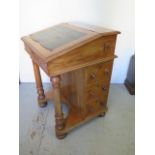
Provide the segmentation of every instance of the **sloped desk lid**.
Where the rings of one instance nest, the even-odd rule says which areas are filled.
[[[66,23],[64,24],[60,24],[43,30],[32,34],[28,36],[22,38],[22,39],[26,44],[28,46],[38,55],[43,59],[48,61],[48,59],[56,57],[61,55],[75,48],[76,48],[104,35],[115,34],[119,32],[101,28],[94,26],[83,25],[74,23]]]
[[[82,38],[87,35],[87,33],[78,31],[74,29],[67,27],[66,27],[63,25],[57,25],[59,26],[55,26],[39,32],[35,33],[29,36],[33,39],[33,40],[39,43],[44,47],[48,49],[51,53],[54,49],[64,46],[66,44],[70,43],[76,40],[78,40]]]

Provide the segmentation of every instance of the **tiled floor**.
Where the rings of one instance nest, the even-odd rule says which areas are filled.
[[[54,128],[55,124],[54,117],[54,108],[52,102],[49,102],[47,108],[39,108],[37,105],[37,96],[35,86],[35,84],[30,84],[20,84],[20,155],[134,155],[134,96],[129,95],[127,91],[123,85],[113,84],[110,89],[110,93],[108,101],[108,107],[109,109],[105,117],[97,118],[82,126],[76,129],[69,133],[65,139],[61,140],[57,140],[55,136],[55,132]],[[51,85],[47,84],[43,84],[45,89],[49,89]]]

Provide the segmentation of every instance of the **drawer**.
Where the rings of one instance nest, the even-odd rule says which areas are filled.
[[[87,109],[88,114],[89,113],[96,112],[99,110],[101,110],[101,108],[106,107],[108,97],[109,85],[100,85],[99,87],[95,85],[90,88],[87,88],[85,94],[85,101]]]
[[[103,107],[98,100],[93,100],[95,101],[89,101],[87,105],[86,104],[87,110],[88,113],[96,112],[102,108]]]
[[[109,84],[101,84],[99,85],[92,85],[91,87],[87,87],[85,90],[85,100],[86,104],[90,104],[89,103],[98,101],[100,104],[104,104],[106,103],[109,89]]]
[[[102,110],[100,109],[106,107],[107,101],[108,96],[106,92],[105,95],[103,92],[101,97],[101,95],[98,95],[100,96],[93,98],[95,99],[87,99],[86,103],[87,111],[90,112],[95,112],[99,110]]]
[[[112,69],[113,61],[107,61],[109,62],[101,63],[96,65],[90,66],[85,69],[85,75],[86,83],[86,87],[90,85],[94,84],[98,85],[103,82],[106,83],[108,83],[110,81]]]

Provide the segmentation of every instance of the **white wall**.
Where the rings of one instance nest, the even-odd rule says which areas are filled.
[[[115,61],[113,71],[112,79],[112,83],[123,83],[125,79],[130,57],[134,52],[134,0],[20,0],[20,37],[50,26],[58,23],[70,21],[78,21],[87,23],[106,27],[115,29],[120,31],[123,33],[118,37],[116,49],[116,53],[118,57]],[[33,73],[31,61],[28,55],[25,51],[22,41],[20,41],[20,78],[21,82],[34,82],[34,78]],[[49,82],[48,78],[42,71],[42,78],[44,82]]]

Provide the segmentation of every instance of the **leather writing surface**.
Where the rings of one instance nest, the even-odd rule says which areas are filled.
[[[74,30],[74,29],[66,27],[62,25],[57,25],[59,26],[55,26],[47,29],[30,35],[30,36],[34,41],[38,42],[44,47],[50,50],[51,51],[56,48],[60,47],[73,41],[80,39],[86,35],[88,34],[83,32],[82,32]]]

